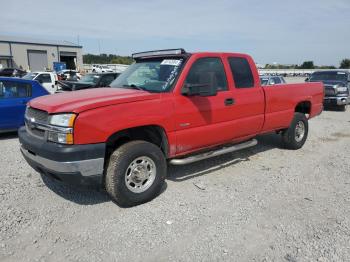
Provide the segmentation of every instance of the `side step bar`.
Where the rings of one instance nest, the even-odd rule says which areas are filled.
[[[201,154],[191,156],[186,158],[176,159],[172,159],[169,164],[178,165],[183,165],[195,162],[213,157],[232,152],[236,151],[255,146],[259,142],[255,139],[249,141],[231,146],[218,149],[218,150],[206,152]]]

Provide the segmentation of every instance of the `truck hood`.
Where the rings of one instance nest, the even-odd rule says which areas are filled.
[[[156,99],[160,97],[160,93],[150,93],[145,91],[121,88],[98,88],[94,89],[91,89],[55,94],[34,99],[29,102],[29,106],[35,108],[52,113],[58,113],[71,112],[78,113],[95,108],[106,106],[132,102]]]

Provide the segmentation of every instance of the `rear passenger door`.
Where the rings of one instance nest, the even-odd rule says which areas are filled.
[[[247,136],[253,136],[260,132],[263,126],[264,120],[265,100],[264,93],[261,87],[259,77],[253,60],[249,56],[239,55],[235,56],[231,55],[227,55],[226,58],[230,72],[229,77],[230,88],[232,89],[232,96],[234,101],[234,105],[230,107],[230,118],[232,122],[232,131],[233,139],[243,138]]]
[[[29,83],[14,81],[0,81],[0,129],[16,129],[24,124],[24,114],[27,102],[29,101],[32,95],[32,85]]]

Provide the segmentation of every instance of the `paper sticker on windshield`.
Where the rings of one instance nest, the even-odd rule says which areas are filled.
[[[181,60],[167,59],[166,59],[162,61],[161,64],[162,65],[167,65],[178,66],[181,62]]]

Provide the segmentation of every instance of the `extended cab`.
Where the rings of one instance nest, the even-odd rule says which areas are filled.
[[[22,153],[29,164],[38,171],[57,179],[71,183],[89,184],[95,183],[105,188],[113,200],[123,206],[132,206],[151,200],[161,191],[167,171],[167,163],[178,165],[186,164],[256,145],[255,137],[262,133],[276,132],[282,135],[284,146],[289,149],[300,149],[306,141],[308,133],[308,120],[322,113],[324,92],[323,83],[280,84],[272,87],[261,87],[258,73],[252,58],[248,55],[233,53],[188,53],[181,49],[173,49],[139,53],[132,55],[136,62],[113,81],[110,88],[83,90],[71,93],[56,94],[48,97],[35,99],[29,103],[26,113],[26,126],[18,131]]]

